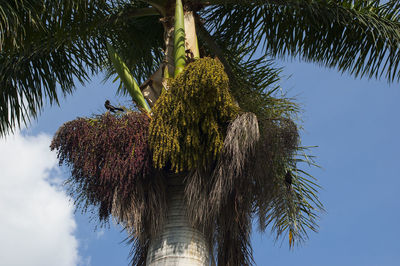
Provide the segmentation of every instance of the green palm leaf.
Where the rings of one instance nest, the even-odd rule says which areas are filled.
[[[211,1],[211,3],[225,3],[225,5],[213,6],[204,10],[203,14],[208,28],[214,30],[214,37],[221,43],[231,46],[251,46],[254,52],[261,47],[275,56],[287,56],[299,57],[305,60],[319,63],[329,67],[336,67],[343,72],[348,72],[359,77],[365,76],[378,78],[384,76],[390,81],[400,78],[400,72],[398,68],[400,60],[400,53],[399,49],[400,41],[400,3],[396,0],[391,0],[384,4],[377,0],[370,1],[362,0],[314,0],[310,1],[296,0],[278,1],[266,0],[258,1]]]
[[[162,25],[159,20],[159,16],[154,16],[154,13],[150,13],[149,16],[138,16],[144,12],[153,9],[144,9],[142,4],[136,4],[134,5],[128,4],[117,8],[114,14],[118,14],[114,27],[111,24],[107,29],[106,35],[110,37],[111,43],[115,50],[119,54],[130,70],[135,79],[139,84],[145,81],[149,76],[155,72],[163,58],[163,52],[162,47],[164,46],[163,39],[164,30]],[[105,80],[115,75],[115,71],[111,64],[106,64],[106,75]],[[119,92],[123,94],[128,92],[121,90]]]
[[[136,55],[135,60],[131,65],[142,75],[148,73],[153,69],[156,62],[155,57],[160,57],[159,45],[162,40],[162,34],[150,35],[142,39],[136,38],[126,33],[127,28],[133,29],[139,23],[142,27],[147,18],[131,16],[128,23],[124,17],[127,13],[131,14],[136,9],[136,5],[126,5],[116,8],[115,3],[106,1],[64,1],[58,4],[53,1],[42,1],[42,5],[37,5],[42,9],[36,9],[26,1],[14,1],[16,7],[1,17],[0,25],[5,37],[15,30],[14,34],[19,41],[12,42],[7,39],[1,44],[0,57],[0,136],[17,126],[29,122],[30,117],[36,118],[44,103],[47,99],[51,104],[58,103],[59,93],[64,95],[70,93],[74,90],[76,82],[84,83],[95,73],[103,69],[107,60],[107,50],[105,46],[105,40],[108,34],[116,43],[129,45]],[[141,29],[144,33],[153,31],[156,17],[150,17],[154,21]],[[0,12],[6,10],[7,4],[0,3]],[[141,4],[137,8],[145,8],[146,4]],[[32,16],[31,20],[20,19]],[[13,23],[13,28],[9,27]]]

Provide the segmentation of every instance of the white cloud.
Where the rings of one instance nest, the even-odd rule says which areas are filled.
[[[0,265],[12,266],[66,266],[77,265],[80,260],[78,253],[78,242],[74,235],[76,224],[74,219],[72,203],[64,192],[58,189],[56,185],[59,179],[59,174],[57,166],[57,160],[55,154],[49,150],[50,139],[49,135],[25,136],[17,132],[15,135],[0,139]]]

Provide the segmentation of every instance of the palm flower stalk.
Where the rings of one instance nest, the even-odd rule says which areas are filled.
[[[175,15],[174,20],[175,18],[174,31],[174,60],[175,70],[174,75],[175,77],[180,73],[182,72],[186,63],[185,60],[185,35],[184,14],[183,9],[182,0],[176,0],[175,11]]]
[[[118,75],[129,94],[134,102],[141,108],[150,114],[150,109],[137,83],[131,74],[129,69],[115,50],[108,42],[107,47],[109,56],[114,67]]]

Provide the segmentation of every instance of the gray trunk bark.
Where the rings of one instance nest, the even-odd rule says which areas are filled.
[[[158,266],[162,265],[171,266],[188,266],[195,265],[197,266],[210,265],[209,252],[209,248],[204,234],[190,225],[186,212],[186,205],[184,201],[184,187],[182,177],[169,177],[168,183],[168,211],[167,220],[162,231],[159,236],[151,241],[147,256],[146,265]]]

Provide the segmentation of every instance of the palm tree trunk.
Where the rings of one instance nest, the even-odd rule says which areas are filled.
[[[147,255],[146,265],[158,265],[190,266],[195,265],[197,266],[210,264],[209,253],[209,248],[204,234],[190,225],[186,212],[186,205],[184,201],[184,188],[182,176],[173,175],[168,177],[168,211],[167,220],[161,233],[156,239],[151,240]]]

